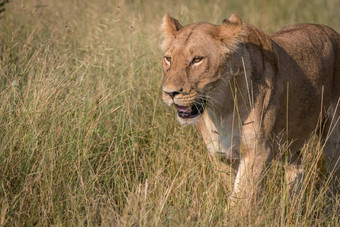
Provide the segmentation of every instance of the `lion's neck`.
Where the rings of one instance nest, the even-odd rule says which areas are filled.
[[[200,121],[197,125],[197,128],[202,136],[205,143],[209,152],[212,153],[225,155],[228,158],[235,159],[239,158],[240,137],[239,128],[235,119],[236,116],[231,113],[223,116],[219,116],[215,113],[210,110],[208,110],[203,113]]]
[[[230,65],[234,66],[231,70],[234,76],[230,76],[231,74],[227,73],[224,78],[215,90],[218,91],[210,96],[214,97],[212,106],[204,112],[197,126],[197,128],[202,136],[209,152],[216,153],[225,154],[227,158],[238,159],[240,150],[241,143],[251,147],[251,141],[247,139],[253,139],[253,120],[251,104],[252,95],[249,92],[252,73],[249,53],[245,49],[232,56]]]

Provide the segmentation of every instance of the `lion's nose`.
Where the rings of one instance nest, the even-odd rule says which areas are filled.
[[[163,91],[173,99],[174,97],[182,92],[183,92],[183,88],[181,88],[177,90],[173,89],[169,89],[163,88]]]
[[[175,96],[181,93],[176,91],[171,92],[163,91],[168,95],[169,95],[173,100]]]

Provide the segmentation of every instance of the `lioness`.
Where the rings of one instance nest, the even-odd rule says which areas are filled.
[[[332,29],[326,26],[313,24],[302,24],[289,26],[276,33],[269,35],[251,25],[243,23],[238,15],[233,14],[220,25],[215,25],[208,23],[198,23],[182,26],[179,21],[165,14],[162,27],[164,39],[162,46],[165,52],[163,60],[164,75],[162,96],[165,103],[178,109],[178,121],[184,125],[196,125],[212,158],[216,163],[216,155],[221,154],[230,159],[239,159],[232,198],[248,198],[260,182],[261,176],[271,160],[278,155],[282,141],[289,145],[289,166],[286,176],[290,187],[298,185],[302,174],[301,162],[299,152],[305,142],[317,128],[322,132],[322,138],[326,143],[324,149],[329,170],[334,170],[340,154],[340,125],[339,120],[340,112],[338,107],[340,94],[340,35]]]

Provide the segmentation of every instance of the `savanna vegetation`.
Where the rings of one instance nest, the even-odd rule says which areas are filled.
[[[289,199],[284,184],[284,164],[274,163],[270,169],[261,195],[244,214],[242,206],[227,210],[232,181],[225,183],[220,172],[214,170],[208,159],[205,145],[193,127],[180,127],[176,121],[175,111],[163,105],[161,99],[162,53],[159,47],[161,41],[159,28],[164,14],[169,13],[179,19],[184,24],[200,21],[219,23],[233,13],[240,15],[243,21],[254,25],[268,32],[273,32],[289,24],[306,22],[327,24],[340,32],[340,0],[284,0],[194,1],[108,0],[89,1],[81,0],[12,0],[3,6],[5,10],[0,16],[0,226],[118,226],[275,226],[340,226],[340,195],[334,192],[339,185],[328,176],[322,174],[322,148],[316,135],[311,135],[311,141],[304,146],[305,176],[301,194]]]

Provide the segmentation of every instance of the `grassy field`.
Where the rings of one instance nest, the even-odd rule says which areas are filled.
[[[0,226],[95,226],[99,225],[108,226],[222,226],[340,226],[340,198],[339,194],[331,195],[329,178],[324,177],[316,184],[320,175],[316,166],[318,157],[309,155],[311,151],[320,154],[318,144],[312,141],[305,146],[306,175],[302,194],[288,201],[283,184],[283,167],[277,163],[270,170],[262,195],[249,211],[245,214],[238,208],[225,212],[230,194],[230,185],[224,183],[221,174],[213,169],[208,159],[205,146],[194,128],[178,126],[174,110],[163,105],[161,99],[161,52],[159,46],[161,42],[159,29],[162,17],[167,12],[176,17],[184,24],[199,21],[218,23],[233,13],[239,14],[243,20],[269,32],[273,32],[289,24],[307,22],[327,24],[340,32],[340,0],[276,0],[209,1],[201,0],[187,1],[117,1],[101,0],[95,1],[73,0],[13,0],[8,3],[0,21],[0,217]]]

